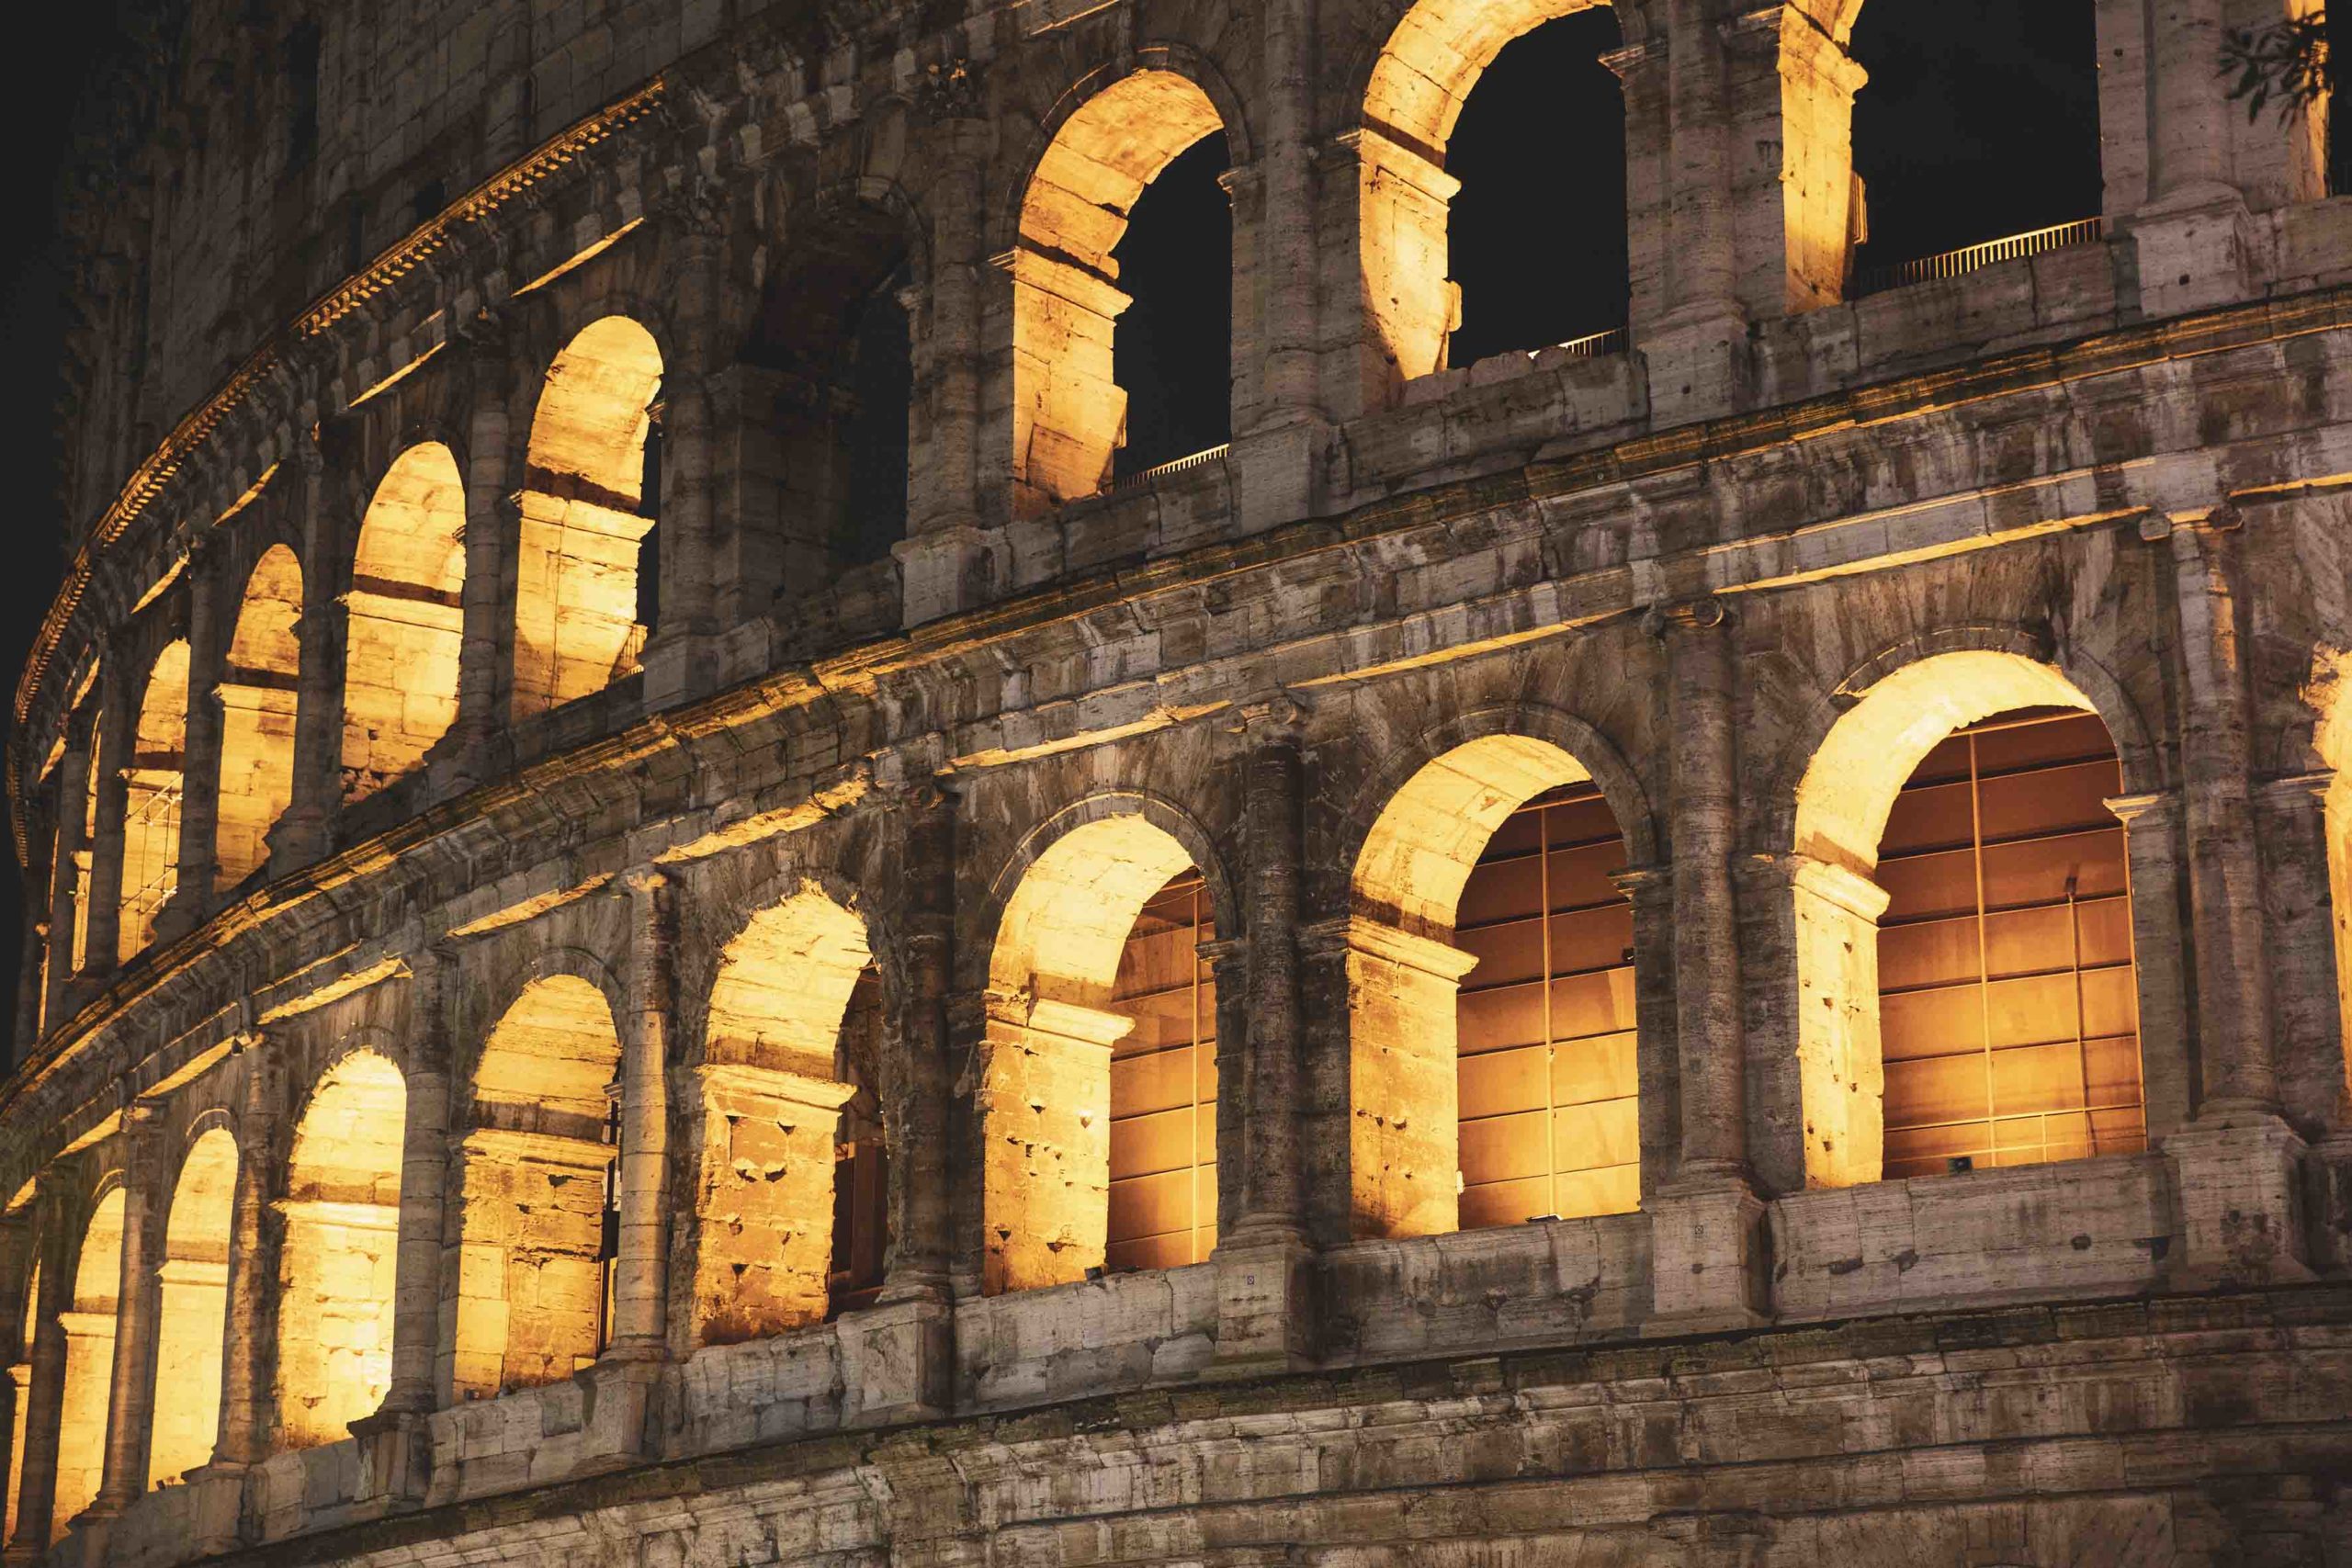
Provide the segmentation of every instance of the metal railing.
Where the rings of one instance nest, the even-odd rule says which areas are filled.
[[[1166,478],[1224,461],[1230,452],[1231,444],[1227,443],[1117,479],[1111,487],[1113,493],[1146,487]]]
[[[1620,325],[1531,352],[1530,357],[1555,350],[1563,351],[1575,357],[1592,358],[1626,352],[1629,345],[1628,328]]]
[[[1952,278],[1996,263],[2040,255],[2062,249],[2098,242],[2105,238],[2105,219],[2095,217],[2013,235],[1893,265],[1859,271],[1854,277],[1850,297],[1857,299],[1915,283]]]
[[[149,790],[143,799],[136,799],[127,811],[124,821],[124,864],[120,923],[124,934],[131,939],[130,952],[144,946],[156,916],[177,889],[177,860],[183,787],[177,779],[161,786],[132,786]]]

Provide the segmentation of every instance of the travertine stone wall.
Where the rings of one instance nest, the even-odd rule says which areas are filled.
[[[2345,673],[2352,660],[2352,204],[2324,197],[2312,124],[2233,113],[2208,58],[2223,9],[2098,4],[2108,233],[2096,242],[1850,301],[1852,4],[1622,3],[1633,319],[1623,348],[1445,363],[1444,137],[1495,51],[1566,6],[1386,0],[842,7],[635,0],[561,8],[380,5],[365,21],[291,4],[180,7],[120,95],[120,203],[74,198],[81,301],[69,495],[86,548],[28,671],[10,763],[42,990],[0,1093],[0,1293],[12,1560],[153,1568],[212,1560],[1241,1564],[2334,1562],[2352,1549],[2345,1280],[2352,1263],[2352,838]],[[1954,727],[2043,705],[2096,713],[2119,752],[2148,1147],[2069,1162],[1883,1180],[1877,851],[1895,791]],[[1455,925],[1464,882],[1498,823],[1549,788],[1590,784],[1623,834],[1636,1032],[1639,1212],[1462,1230]],[[1140,909],[1178,874],[1198,874],[1215,994],[1215,1252],[1170,1269],[1105,1270],[1120,956]],[[1117,242],[1148,179],[1202,135],[1225,138],[1235,217],[1232,448],[1115,491]],[[910,322],[909,513],[889,559],[843,556],[842,321],[886,285]],[[840,1171],[880,1122],[882,1282]]]

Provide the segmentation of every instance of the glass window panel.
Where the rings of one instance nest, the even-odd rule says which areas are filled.
[[[1463,1122],[1460,1129],[1460,1167],[1464,1182],[1474,1184],[1544,1176],[1546,1170],[1545,1113],[1540,1110],[1510,1115],[1498,1116]]]
[[[1125,945],[1112,1005],[1135,1021],[1135,1029],[1114,1046],[1111,1072],[1110,1185],[1106,1266],[1114,1269],[1160,1268],[1201,1261],[1213,1245],[1216,1197],[1215,990],[1199,946],[1216,936],[1199,874],[1189,871],[1175,878],[1146,905]]]
[[[1542,1043],[1544,1032],[1544,995],[1540,986],[1529,984],[1490,991],[1464,992],[1460,998],[1457,1024],[1461,1055],[1465,1060],[1490,1051]]]
[[[1543,1108],[1547,1052],[1539,1044],[1462,1057],[1458,1066],[1459,1113],[1464,1122]]]
[[[1553,1055],[1553,1104],[1561,1107],[1638,1095],[1637,1037],[1631,1030],[1618,1034],[1600,1036],[1557,1046]]]

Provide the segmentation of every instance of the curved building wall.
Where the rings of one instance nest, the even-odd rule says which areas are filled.
[[[0,1296],[13,1553],[83,1563],[482,1557],[948,1563],[1987,1562],[2330,1561],[2346,1549],[2347,845],[2352,204],[2327,197],[2310,122],[2238,114],[2196,33],[2121,1],[2098,6],[2107,210],[2065,231],[1855,287],[1847,6],[1620,5],[1632,284],[1622,333],[1450,366],[1443,137],[1485,62],[1566,6],[1353,0],[1156,6],[1033,0],[1001,8],[469,7],[310,17],[198,8],[162,40],[143,197],[85,218],[136,288],[94,296],[74,488],[87,536],[22,682],[12,769],[30,917],[15,1067],[0,1091]],[[1117,481],[1119,243],[1148,182],[1201,136],[1224,138],[1234,231],[1232,444]],[[853,317],[880,298],[904,312],[910,375],[904,522],[862,510]],[[277,95],[319,27],[314,162],[187,134],[197,110]]]

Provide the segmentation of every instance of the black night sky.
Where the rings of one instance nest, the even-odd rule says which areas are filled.
[[[1876,265],[2099,211],[2095,49],[2089,0],[1874,0],[1864,10],[1852,48],[1872,77],[1855,108],[1856,164],[1869,184],[1872,242],[1862,263]],[[1467,104],[1449,153],[1449,169],[1465,183],[1453,216],[1453,275],[1464,284],[1465,317],[1453,361],[1548,344],[1622,323],[1625,308],[1623,118],[1615,78],[1595,57],[1617,43],[1614,17],[1604,8],[1552,23],[1507,48]],[[11,234],[0,276],[17,403],[5,427],[17,541],[0,622],[0,667],[14,676],[57,582],[62,561],[53,421],[62,319],[51,209],[77,96],[117,32],[119,0],[95,0],[44,13],[42,66],[22,73],[0,106],[16,178]],[[1179,160],[1139,204],[1120,254],[1123,284],[1138,300],[1118,329],[1119,378],[1132,394],[1126,473],[1227,439],[1230,209],[1216,178],[1227,165],[1221,140],[1213,139]],[[13,991],[21,909],[14,897],[0,898],[0,987]]]

